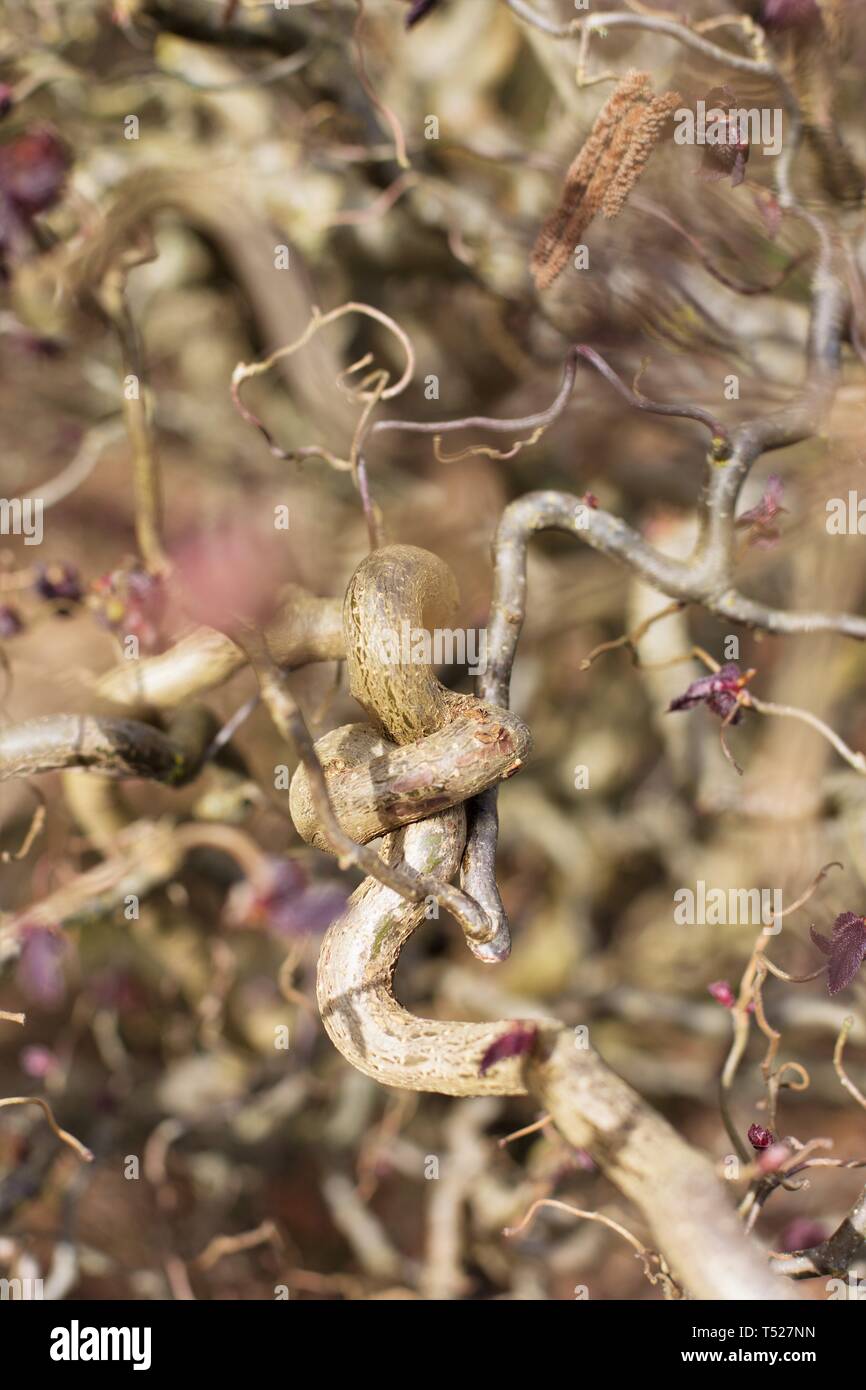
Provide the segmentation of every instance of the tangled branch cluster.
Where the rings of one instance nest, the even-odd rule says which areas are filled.
[[[200,850],[234,860],[233,916],[244,924],[292,911],[300,880],[232,820],[136,814],[114,797],[114,783],[141,778],[179,795],[209,771],[261,798],[236,737],[259,703],[298,762],[287,807],[299,837],[365,877],[350,899],[311,899],[329,923],[319,958],[317,996],[324,1029],[353,1067],[387,1085],[463,1097],[530,1096],[572,1151],[586,1151],[640,1213],[652,1245],[606,1217],[576,1209],[628,1239],[666,1297],[796,1298],[796,1280],[843,1274],[863,1256],[866,1209],[862,1195],[834,1234],[768,1258],[751,1233],[768,1199],[809,1167],[863,1163],[826,1157],[826,1141],[776,1137],[780,1093],[810,1084],[802,1063],[776,1060],[782,1036],[769,1020],[762,993],[769,974],[788,984],[805,982],[769,959],[766,936],[758,936],[737,995],[722,981],[715,993],[730,1009],[734,1040],[721,1076],[722,1114],[744,1188],[735,1209],[714,1165],[591,1048],[576,1047],[573,1029],[548,1010],[474,1024],[421,1017],[398,1002],[393,983],[401,952],[434,908],[452,914],[477,959],[499,965],[510,955],[511,931],[498,868],[498,787],[530,758],[531,728],[509,707],[512,675],[532,590],[527,571],[530,540],[552,530],[578,540],[669,601],[623,636],[600,644],[584,662],[626,645],[640,662],[647,636],[690,609],[753,632],[783,636],[866,638],[866,619],[855,611],[779,606],[744,593],[745,540],[775,544],[782,509],[777,481],[752,508],[740,505],[752,471],[768,454],[814,440],[825,432],[849,363],[862,356],[862,208],[801,195],[796,177],[808,139],[831,140],[834,126],[799,86],[800,68],[783,63],[782,6],[764,5],[765,31],[744,15],[723,18],[737,33],[728,46],[706,38],[707,28],[644,12],[644,6],[563,23],[549,7],[508,0],[495,13],[556,65],[563,49],[584,80],[590,39],[602,27],[680,44],[710,64],[772,83],[789,125],[767,208],[803,236],[811,273],[802,378],[774,407],[743,414],[650,398],[581,336],[560,332],[561,383],[550,407],[520,414],[393,418],[383,405],[414,386],[418,352],[408,329],[382,307],[352,298],[323,314],[313,303],[271,350],[233,370],[230,399],[249,436],[282,463],[322,462],[352,481],[371,545],[335,599],[293,582],[275,600],[270,573],[245,580],[245,554],[228,549],[214,569],[167,539],[164,486],[133,292],[137,270],[157,253],[149,228],[161,208],[225,237],[225,207],[204,179],[197,191],[171,172],[114,189],[107,209],[90,210],[70,236],[42,244],[38,215],[62,203],[68,159],[48,137],[26,133],[0,153],[1,244],[15,290],[14,331],[41,334],[38,311],[48,303],[67,331],[89,313],[112,335],[125,383],[123,420],[134,481],[136,558],[91,590],[88,601],[114,635],[150,638],[156,651],[120,661],[92,683],[92,712],[38,714],[0,727],[0,781],[63,771],[65,795],[99,860],[2,914],[0,962],[21,961],[32,941],[163,891]],[[449,566],[422,547],[390,541],[394,500],[383,479],[394,437],[432,437],[437,466],[479,459],[524,463],[597,376],[634,414],[672,419],[704,471],[692,552],[675,556],[588,492],[521,487],[501,511],[493,543],[487,663],[474,692],[448,689],[429,660],[382,660],[382,636],[452,620],[458,587]],[[523,266],[541,292],[559,282],[592,221],[640,209],[633,192],[685,98],[630,69],[593,119]],[[755,676],[690,644],[671,659],[702,658],[710,670],[669,702],[673,712],[707,706],[721,721],[722,748],[739,772],[726,738],[745,712],[807,723],[859,777],[866,759],[812,709],[765,700],[745,686]],[[433,222],[448,199],[377,86],[361,3],[350,27],[357,77],[398,173],[369,210],[371,225],[386,224],[405,198]],[[130,32],[161,36],[191,33],[204,45],[241,44],[250,26],[279,52],[279,30],[245,6],[230,7],[221,25],[180,3],[130,5]],[[344,662],[350,692],[364,717],[315,738],[294,673],[326,661]],[[6,569],[6,667],[15,675],[13,637],[38,620],[58,621],[84,598],[71,570],[41,572],[31,616]],[[815,934],[834,993],[854,983],[866,952],[864,917],[849,910],[838,916],[832,941]],[[768,1042],[762,1065],[764,1123],[743,1134],[732,1114],[733,1089],[754,1024]],[[298,420],[265,390],[265,377],[278,369],[339,428],[286,448],[276,438],[302,438]],[[102,424],[62,475],[57,501],[79,488],[111,434]],[[212,696],[245,668],[255,673],[257,689],[227,722],[214,711]],[[0,1105],[40,1104],[59,1139],[87,1160],[91,1152],[57,1123],[45,1098],[20,1096]],[[384,330],[385,363],[353,342],[347,323]],[[505,436],[506,449],[477,444],[443,456],[442,436]],[[179,603],[198,623],[162,642],[163,613]],[[842,1060],[850,1024],[843,1025],[833,1063],[847,1095],[866,1107]],[[418,37],[443,18],[431,2],[403,16]],[[821,4],[819,21],[843,44],[842,7]],[[42,806],[17,852],[26,859],[45,824]],[[319,33],[313,8],[291,19],[314,40]],[[448,228],[449,248],[462,254],[460,218]],[[479,252],[476,272],[489,290],[493,273]],[[344,367],[330,345],[335,327],[343,336]],[[41,188],[22,187],[22,162]],[[327,227],[348,226],[345,209]]]

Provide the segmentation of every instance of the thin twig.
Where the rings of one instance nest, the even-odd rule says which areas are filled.
[[[362,39],[362,33],[366,16],[365,11],[364,0],[355,0],[358,12],[354,27],[353,36],[357,61],[356,67],[361,84],[370,101],[384,118],[394,137],[394,157],[402,169],[411,168],[407,152],[405,134],[398,118],[394,112],[377,94],[368,76],[365,54]]]
[[[844,1019],[835,1045],[833,1060],[834,1068],[840,1081],[843,1086],[860,1106],[866,1109],[866,1097],[859,1089],[846,1073],[843,1063],[843,1054],[850,1031],[854,1024],[854,1017],[850,1015]]]
[[[553,1121],[551,1114],[545,1114],[536,1121],[510,1133],[498,1140],[498,1147],[502,1148],[519,1139],[540,1131]]]
[[[537,11],[525,0],[503,0],[510,10],[523,21],[553,38],[567,39],[576,37],[582,28],[603,31],[615,28],[636,28],[670,37],[706,57],[735,69],[762,76],[777,77],[776,68],[768,61],[745,57],[704,39],[681,23],[661,17],[623,12],[607,12],[579,17],[562,23],[549,19]]]
[[[504,1228],[503,1234],[507,1237],[512,1237],[523,1231],[542,1207],[563,1211],[575,1217],[599,1223],[618,1234],[630,1244],[642,1261],[645,1274],[651,1284],[662,1283],[665,1287],[666,1297],[681,1297],[681,1292],[665,1266],[661,1256],[644,1245],[622,1225],[601,1213],[582,1210],[557,1199],[541,1198],[532,1203],[526,1214],[516,1226]],[[653,1269],[653,1261],[657,1267]]]
[[[210,1270],[225,1256],[247,1251],[265,1244],[270,1244],[276,1249],[282,1249],[283,1241],[277,1228],[272,1220],[266,1219],[255,1229],[232,1236],[220,1235],[213,1237],[194,1262],[200,1270]]]
[[[290,450],[284,450],[277,444],[265,425],[242,401],[241,388],[247,380],[267,373],[278,362],[294,354],[308,343],[319,331],[348,314],[359,313],[384,325],[397,337],[405,353],[406,365],[400,379],[394,384],[372,395],[374,399],[390,399],[401,393],[414,375],[415,356],[411,341],[403,329],[385,312],[365,303],[350,301],[324,314],[318,307],[313,307],[309,323],[301,335],[295,340],[254,363],[238,363],[233,372],[231,384],[231,398],[242,418],[262,434],[273,454],[280,459],[293,460],[316,456],[326,459],[332,466],[349,471],[353,464],[348,460],[339,459],[328,451],[316,446]],[[361,398],[369,401],[371,394],[365,394]]]
[[[27,830],[19,847],[16,851],[3,850],[0,854],[0,863],[18,862],[26,858],[35,841],[44,829],[47,818],[47,806],[45,797],[41,789],[28,782],[27,787],[29,792],[35,799],[37,803]]]
[[[806,710],[791,706],[778,704],[759,699],[749,692],[744,699],[745,706],[754,708],[761,714],[799,719],[814,729],[826,739],[852,768],[862,774],[866,774],[866,755],[851,749],[830,726],[817,716]]]
[[[136,511],[135,516],[136,536],[142,558],[150,572],[165,575],[171,566],[163,545],[163,508],[162,489],[144,374],[142,349],[138,331],[127,302],[126,279],[130,265],[128,260],[124,265],[112,268],[106,277],[103,287],[103,301],[120,343],[124,383],[123,398],[124,419],[132,450]],[[153,253],[149,251],[136,258],[136,263],[152,258]]]
[[[575,351],[595,368],[633,408],[651,413],[673,417],[696,420],[711,431],[714,457],[719,460],[730,454],[730,434],[728,428],[709,412],[698,406],[665,404],[651,400],[634,387],[629,387],[596,350],[587,345],[578,345]]]
[[[682,611],[686,606],[682,601],[676,600],[641,622],[637,627],[615,639],[610,640],[597,645],[580,664],[580,671],[588,670],[599,656],[609,651],[616,650],[624,646],[630,646],[635,664],[639,664],[638,643],[654,624],[669,616]]]
[[[58,1139],[71,1148],[84,1162],[93,1162],[94,1154],[80,1141],[58,1124],[49,1103],[42,1097],[36,1096],[25,1097],[14,1097],[0,1098],[0,1108],[11,1106],[34,1104],[41,1108],[51,1129]]]

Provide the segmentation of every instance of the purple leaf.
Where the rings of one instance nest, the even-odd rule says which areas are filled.
[[[811,939],[818,949],[828,956],[832,954],[832,946],[830,941],[824,936],[816,931],[814,925],[810,925],[810,932]]]
[[[832,996],[850,984],[866,956],[866,922],[862,916],[845,911],[835,918],[832,937],[829,941],[811,926],[810,933],[813,943],[829,958],[828,987]]]
[[[499,1061],[529,1053],[534,1045],[538,1034],[537,1025],[516,1023],[507,1032],[493,1042],[484,1053],[479,1068],[479,1075],[483,1075],[495,1064]]]
[[[716,672],[708,674],[691,683],[683,694],[673,699],[668,707],[668,713],[692,708],[699,703],[706,703],[710,709],[722,719],[726,719],[737,704],[737,697],[754,672],[741,673],[737,663],[727,663]],[[737,711],[730,723],[738,723],[741,711]]]
[[[668,710],[672,711],[689,708],[699,703],[705,701],[713,694],[728,688],[728,673],[730,668],[739,676],[739,670],[732,663],[730,667],[722,667],[719,672],[710,674],[699,678],[690,684],[682,695],[672,700]]]
[[[735,695],[725,690],[714,692],[705,700],[709,709],[723,720],[727,720],[738,703]],[[738,723],[741,717],[741,711],[737,711],[730,720],[731,725]]]

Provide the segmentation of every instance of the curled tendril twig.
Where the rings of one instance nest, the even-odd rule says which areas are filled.
[[[533,1203],[519,1223],[512,1227],[506,1227],[502,1233],[507,1237],[514,1237],[527,1228],[541,1207],[562,1211],[577,1218],[596,1222],[615,1232],[630,1244],[643,1264],[645,1274],[651,1285],[662,1284],[666,1298],[682,1298],[682,1290],[673,1279],[661,1255],[645,1246],[624,1226],[602,1213],[582,1210],[558,1199],[540,1198]]]
[[[9,1097],[0,1098],[0,1108],[12,1106],[33,1104],[41,1108],[52,1131],[58,1139],[69,1147],[85,1162],[92,1162],[94,1157],[93,1152],[73,1135],[64,1129],[57,1123],[50,1105],[43,1097],[35,1096]]]

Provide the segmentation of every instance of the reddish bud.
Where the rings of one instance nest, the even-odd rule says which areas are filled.
[[[774,1136],[770,1130],[754,1122],[749,1128],[747,1136],[750,1143],[755,1150],[762,1151],[768,1149],[774,1142]]]
[[[708,991],[715,1000],[727,1008],[733,1008],[736,998],[730,985],[727,981],[719,980],[708,985]]]

